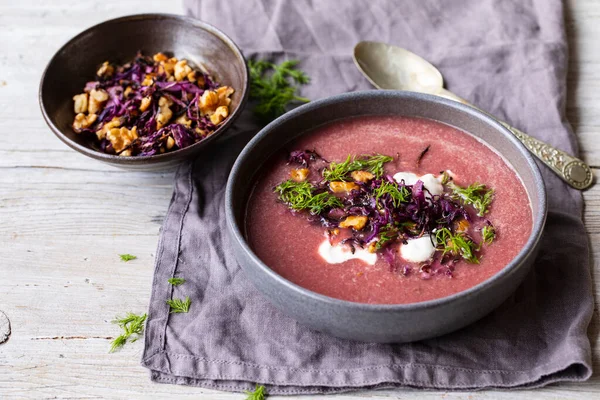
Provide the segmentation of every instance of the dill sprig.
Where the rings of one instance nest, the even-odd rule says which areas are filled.
[[[189,310],[191,303],[189,296],[186,296],[185,300],[179,299],[170,299],[165,302],[170,306],[170,313],[185,313],[189,312]]]
[[[147,314],[140,315],[136,315],[132,313],[128,313],[125,318],[118,318],[112,322],[119,325],[123,329],[123,333],[113,340],[110,351],[111,353],[124,346],[131,337],[133,335],[137,335],[130,342],[135,342],[142,333],[144,328],[144,323],[147,317]]]
[[[400,186],[391,182],[383,181],[379,187],[374,190],[374,195],[377,201],[384,196],[389,196],[395,208],[399,207],[401,203],[409,201],[411,195],[408,189],[404,186]]]
[[[182,278],[172,277],[174,278],[169,278],[168,281],[171,285],[176,286],[178,286],[186,282],[186,280]]]
[[[343,205],[340,199],[328,192],[315,193],[315,188],[310,182],[297,182],[292,180],[288,180],[275,187],[274,191],[278,193],[280,200],[287,204],[291,208],[297,211],[309,210],[311,214],[319,214],[328,208],[342,207]]]
[[[376,155],[371,155],[349,156],[344,162],[340,163],[331,162],[327,168],[323,170],[323,178],[328,181],[345,181],[349,179],[348,176],[351,172],[355,171],[364,170],[372,173],[379,179],[383,173],[383,165],[388,162],[392,161],[393,157],[378,154]]]
[[[455,198],[462,201],[465,204],[471,205],[478,211],[478,215],[481,216],[488,212],[488,208],[493,200],[494,190],[485,186],[484,184],[475,183],[465,188],[463,188],[453,183],[449,185],[452,190]]]
[[[478,247],[473,241],[464,235],[458,232],[453,234],[449,228],[441,228],[436,231],[435,235],[438,250],[442,251],[442,257],[448,253],[456,256],[460,256],[470,263],[479,264],[479,260],[475,252]]]
[[[121,261],[126,262],[137,259],[137,256],[129,254],[120,254],[119,256],[121,260]]]
[[[495,229],[493,225],[490,224],[485,226],[482,229],[482,237],[483,243],[487,244],[487,245],[491,244],[494,240],[496,235],[496,233]]]
[[[375,245],[376,250],[379,250],[385,246],[389,242],[396,240],[399,236],[399,229],[395,227],[391,224],[388,224],[381,228],[377,237],[377,241]]]
[[[296,94],[299,85],[303,85],[308,83],[310,79],[307,75],[296,67],[299,62],[296,60],[287,60],[278,65],[264,60],[249,60],[248,64],[250,76],[250,98],[258,101],[254,109],[254,114],[263,122],[267,123],[286,112],[286,106],[293,102],[298,102],[305,103],[311,100],[301,97]]]
[[[244,392],[247,396],[246,400],[263,400],[266,398],[267,394],[264,386],[262,386],[256,385],[256,389],[253,392],[247,391]]]

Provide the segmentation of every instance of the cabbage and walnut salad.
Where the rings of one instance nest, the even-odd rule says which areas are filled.
[[[73,96],[75,117],[72,127],[76,133],[90,135],[102,152],[124,156],[149,156],[187,147],[211,135],[229,115],[230,96],[235,90],[227,86],[222,86],[206,73],[194,68],[184,59],[170,58],[161,52],[149,57],[138,53],[133,61],[120,66],[115,66],[107,61],[102,64],[96,74],[96,80],[86,83],[83,93]]]

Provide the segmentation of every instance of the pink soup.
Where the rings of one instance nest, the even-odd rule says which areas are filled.
[[[291,211],[279,199],[273,188],[290,177],[291,168],[285,151],[276,155],[263,166],[249,200],[246,218],[246,233],[251,248],[264,263],[286,279],[300,286],[323,295],[354,302],[381,304],[397,304],[421,302],[451,295],[477,285],[494,275],[509,263],[520,251],[530,235],[532,227],[532,214],[525,188],[515,172],[499,154],[474,137],[450,126],[432,120],[391,116],[387,117],[361,117],[335,122],[318,128],[286,146],[286,150],[307,149],[314,150],[328,161],[342,162],[350,155],[378,153],[395,157],[393,161],[385,164],[385,173],[392,175],[400,171],[408,171],[418,175],[431,174],[439,175],[441,171],[450,171],[456,184],[464,186],[479,182],[494,190],[494,200],[485,218],[492,222],[497,236],[492,244],[479,250],[479,264],[468,263],[463,260],[456,262],[451,276],[439,275],[424,278],[415,265],[414,273],[403,273],[396,268],[391,268],[388,260],[379,255],[373,266],[359,259],[353,259],[339,263],[327,263],[317,250],[325,238],[323,226]],[[476,241],[481,241],[480,227],[473,226],[471,234]],[[430,149],[421,157],[422,152],[428,145]],[[399,252],[397,246],[389,251]]]

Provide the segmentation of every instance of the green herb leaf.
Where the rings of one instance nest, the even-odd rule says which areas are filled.
[[[490,224],[483,227],[482,231],[482,235],[483,243],[487,244],[487,245],[491,244],[494,240],[496,235],[496,232],[494,226]]]
[[[399,236],[400,232],[398,228],[394,227],[392,224],[388,224],[381,228],[377,237],[377,241],[375,245],[376,250],[379,250],[384,247],[389,242],[396,240]]]
[[[121,261],[128,262],[128,261],[137,259],[137,257],[133,255],[129,254],[120,254]]]
[[[145,322],[148,314],[137,315],[132,313],[128,313],[126,317],[122,318],[118,318],[112,322],[119,325],[123,330],[124,332],[119,336],[113,340],[110,351],[111,353],[124,346],[129,339],[133,335],[141,335],[143,331]],[[132,342],[136,341],[138,337],[134,337],[131,341]]]
[[[364,170],[372,173],[379,179],[383,173],[383,165],[388,162],[392,161],[393,157],[378,154],[376,155],[371,155],[349,156],[344,162],[340,163],[331,162],[327,168],[323,170],[323,177],[328,181],[344,181],[349,180],[348,174],[354,171]]]
[[[249,60],[248,64],[250,75],[250,98],[258,101],[254,109],[255,115],[262,121],[267,123],[285,113],[287,105],[294,102],[300,102],[305,103],[310,101],[308,98],[299,97],[296,93],[299,85],[303,85],[309,82],[308,76],[300,70],[296,69],[298,62],[297,60],[291,60],[285,61],[278,65],[264,60]]]
[[[287,204],[291,208],[297,211],[308,210],[313,214],[319,214],[328,208],[342,207],[343,205],[340,199],[328,192],[324,192],[315,194],[315,188],[310,182],[298,182],[291,180],[287,180],[276,187],[274,191],[278,193],[280,200]]]
[[[453,192],[455,198],[462,201],[465,204],[471,205],[478,211],[478,215],[481,216],[488,212],[488,208],[493,200],[494,190],[486,187],[486,185],[475,183],[465,188],[463,188],[453,183],[449,185]]]
[[[185,313],[189,312],[189,307],[190,309],[191,302],[190,297],[186,296],[185,300],[177,299],[171,299],[166,301],[166,302],[170,307],[170,313]]]
[[[394,183],[389,182],[385,181],[386,182],[382,182],[380,186],[374,190],[374,195],[377,200],[385,196],[389,196],[391,199],[394,207],[399,207],[401,203],[409,201],[411,195],[408,189],[404,186],[400,186]]]
[[[186,282],[186,280],[182,278],[179,278],[175,277],[173,278],[169,278],[168,281],[171,285],[176,286],[178,286]]]
[[[473,241],[461,233],[454,234],[447,228],[441,228],[436,231],[436,237],[437,249],[443,252],[442,257],[448,253],[456,256],[460,256],[470,263],[479,264],[479,260],[475,252],[478,247]]]
[[[266,398],[267,394],[264,386],[262,386],[256,385],[256,388],[254,392],[246,391],[244,392],[247,396],[246,400],[263,400]]]

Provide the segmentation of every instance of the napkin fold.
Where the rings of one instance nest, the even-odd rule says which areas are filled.
[[[328,393],[369,388],[409,387],[448,389],[517,388],[536,387],[559,381],[583,381],[591,376],[591,349],[586,332],[593,310],[587,236],[581,219],[583,197],[541,165],[548,192],[549,214],[536,264],[522,285],[501,307],[471,326],[439,338],[406,344],[371,344],[338,339],[304,327],[274,308],[255,290],[234,259],[224,223],[224,197],[226,178],[237,155],[244,145],[260,128],[247,109],[222,142],[178,170],[173,197],[160,234],[142,361],[156,382],[184,384],[231,391],[251,390],[255,383],[264,384],[270,394]],[[562,3],[557,0],[465,0],[460,2],[380,0],[376,1],[350,0],[185,0],[187,12],[222,29],[235,40],[247,56],[274,60],[299,59],[302,67],[313,79],[301,94],[313,99],[344,92],[371,88],[354,66],[351,55],[354,44],[361,40],[379,40],[404,47],[428,59],[442,71],[449,89],[528,133],[576,155],[576,139],[564,117],[567,55]],[[188,296],[193,300],[188,314],[170,314],[165,299]],[[185,284],[175,287],[166,281],[173,276],[186,278]]]

